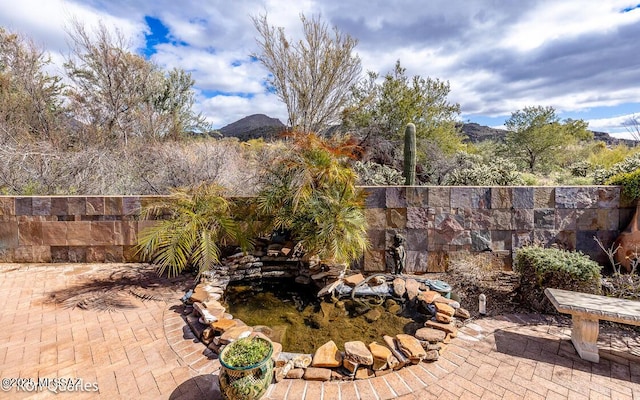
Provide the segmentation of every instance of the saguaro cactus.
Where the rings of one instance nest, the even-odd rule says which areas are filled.
[[[405,129],[404,154],[404,167],[405,185],[415,185],[416,165],[416,129],[414,123],[408,123]]]

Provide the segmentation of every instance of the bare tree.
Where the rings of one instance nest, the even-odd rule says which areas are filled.
[[[640,116],[636,115],[637,114],[632,114],[629,118],[622,123],[628,133],[630,133],[633,139],[640,142]]]
[[[187,133],[191,134],[209,133],[211,127],[202,114],[193,112],[193,106],[195,102],[195,96],[192,89],[195,83],[190,73],[178,68],[174,68],[167,73],[156,71],[155,86],[150,88],[142,108],[145,118],[141,120],[144,124],[141,128],[144,136],[177,139]]]
[[[72,53],[65,63],[67,74],[73,84],[67,94],[70,100],[75,116],[89,129],[87,140],[91,142],[119,137],[126,143],[132,128],[135,104],[142,101],[144,89],[151,76],[152,68],[148,63],[127,51],[128,43],[121,32],[111,33],[102,22],[93,32],[87,31],[84,25],[76,20],[72,20],[68,34],[71,43]]]
[[[120,32],[111,33],[102,22],[93,32],[87,31],[83,25],[77,21],[73,21],[68,32],[72,47],[72,53],[64,65],[73,84],[67,93],[76,116],[85,126],[92,141],[120,140],[126,145],[130,137],[144,137],[148,139],[163,138],[177,138],[187,131],[206,131],[209,127],[202,116],[193,112],[194,96],[192,89],[194,82],[189,73],[179,69],[175,69],[167,73],[149,61],[138,55],[128,51],[129,44]]]
[[[49,57],[29,39],[18,34],[9,32],[0,27],[0,118],[5,124],[4,129],[0,132],[11,133],[14,139],[21,140],[29,139],[54,141],[62,116],[62,102],[61,97],[62,85],[58,77],[47,74],[44,69],[50,62]]]
[[[266,14],[251,18],[259,34],[257,41],[261,52],[252,54],[272,73],[268,82],[287,107],[289,123],[293,128],[306,132],[317,132],[338,121],[341,110],[345,107],[348,100],[350,87],[357,81],[361,72],[360,58],[352,53],[358,41],[349,35],[341,32],[335,26],[331,34],[326,23],[322,22],[319,16],[307,19],[302,13],[300,17],[303,26],[304,38],[298,41],[285,36],[284,28],[280,27],[276,28],[268,23]]]

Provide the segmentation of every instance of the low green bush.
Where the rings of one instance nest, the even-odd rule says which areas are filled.
[[[617,175],[629,173],[640,169],[640,153],[635,153],[628,156],[621,162],[615,164],[609,168],[605,169],[597,169],[594,173],[594,184],[599,185],[604,184],[615,176]]]
[[[528,246],[516,250],[515,269],[520,275],[521,283],[521,292],[523,304],[537,311],[548,312],[554,312],[554,308],[544,294],[544,289],[549,287],[587,293],[599,294],[601,290],[601,266],[581,252],[535,246]]]
[[[526,186],[540,186],[544,185],[544,184],[538,177],[533,174],[529,173],[522,173],[521,176],[523,180],[523,185]]]
[[[630,172],[622,173],[617,174],[609,178],[605,183],[609,185],[618,185],[622,186],[622,194],[630,199],[640,199],[640,168]]]

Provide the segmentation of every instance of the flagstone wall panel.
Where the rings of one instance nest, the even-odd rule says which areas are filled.
[[[479,253],[492,256],[492,263],[507,269],[511,268],[515,252],[519,247],[534,243],[549,246],[553,245],[570,250],[579,250],[606,266],[606,256],[596,244],[595,236],[608,247],[628,224],[636,208],[635,203],[620,195],[620,188],[615,186],[535,187],[461,187],[396,186],[392,187],[366,187],[366,216],[371,246],[364,256],[361,267],[366,272],[392,272],[395,267],[392,249],[396,235],[404,235],[407,258],[406,271],[416,273],[445,271],[451,256]],[[135,246],[140,230],[153,225],[154,221],[138,221],[141,206],[157,200],[160,196],[0,196],[0,262],[132,262],[141,260]]]

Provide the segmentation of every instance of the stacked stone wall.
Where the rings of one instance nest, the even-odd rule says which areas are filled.
[[[610,245],[629,222],[635,210],[635,204],[621,198],[618,186],[543,187],[374,187],[368,188],[366,216],[369,223],[369,235],[372,246],[365,256],[364,272],[393,271],[394,261],[390,252],[395,234],[405,236],[407,258],[405,273],[444,272],[449,258],[470,253],[485,253],[493,255],[495,265],[511,270],[514,250],[526,244],[556,245],[565,249],[581,251],[604,265],[607,259],[593,238],[598,237],[606,246]]]
[[[147,222],[139,222],[137,217],[141,204],[154,198],[135,196],[74,196],[68,197],[54,196],[14,197],[0,196],[0,262],[38,263],[43,262],[117,262],[138,261],[135,252],[138,230]]]
[[[556,244],[566,249],[579,250],[604,264],[606,259],[592,237],[597,237],[606,245],[610,245],[631,219],[636,206],[621,199],[619,186],[550,187],[375,187],[365,188],[368,193],[366,214],[371,247],[365,256],[363,268],[365,272],[393,272],[393,258],[390,252],[394,236],[399,233],[406,238],[407,261],[405,273],[442,272],[451,256],[469,253],[489,253],[495,256],[496,263],[507,269],[511,268],[513,250],[527,243]],[[138,233],[148,222],[138,220],[137,216],[141,206],[157,197],[147,196],[0,196],[0,262],[118,262],[139,261],[134,251]]]

